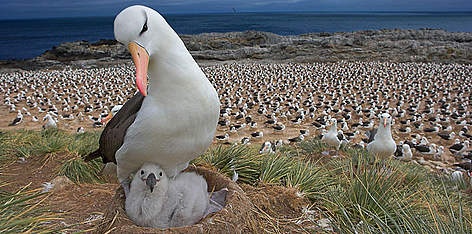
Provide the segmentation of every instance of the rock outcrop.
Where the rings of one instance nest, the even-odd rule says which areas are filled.
[[[267,32],[252,31],[221,33],[206,33],[194,35],[181,35],[182,39],[193,56],[199,62],[243,61],[264,62],[333,62],[342,60],[351,61],[359,61],[422,62],[455,63],[472,64],[472,33],[464,32],[451,32],[435,29],[405,30],[395,29],[393,30],[385,30],[327,33],[313,33],[294,36],[282,36]],[[20,61],[11,60],[5,61],[0,61],[0,68],[17,67],[24,69],[34,69],[61,65],[84,66],[99,66],[105,64],[129,61],[130,56],[125,46],[120,44],[114,40],[101,40],[94,43],[85,41],[67,42],[52,48],[37,58]]]

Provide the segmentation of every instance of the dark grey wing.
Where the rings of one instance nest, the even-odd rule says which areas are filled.
[[[102,157],[103,162],[106,163],[111,162],[116,163],[115,154],[118,149],[122,146],[128,127],[133,123],[145,97],[139,92],[126,102],[120,110],[108,123],[102,133],[100,137],[99,144],[99,149],[89,154],[85,159],[86,161],[91,160],[98,157]]]
[[[367,143],[373,142],[374,140],[374,138],[377,132],[377,128],[373,129],[369,131],[368,130],[369,136],[368,136],[369,138]]]
[[[14,119],[13,122],[8,125],[9,126],[14,126],[18,124],[21,120],[21,118],[18,118],[18,117]]]
[[[470,171],[472,170],[472,163],[468,162],[463,162],[465,163],[454,164],[454,166],[456,166],[460,167],[465,170]]]

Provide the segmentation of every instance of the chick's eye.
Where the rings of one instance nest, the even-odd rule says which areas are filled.
[[[144,173],[143,169],[142,171],[141,169],[141,175],[145,174]]]
[[[159,176],[162,176],[162,172],[161,173],[160,171]]]
[[[147,20],[144,24],[140,33],[140,35],[148,30],[147,24]]]

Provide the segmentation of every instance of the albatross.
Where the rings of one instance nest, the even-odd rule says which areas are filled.
[[[217,92],[186,48],[183,42],[162,16],[154,10],[145,6],[135,5],[125,9],[116,16],[114,23],[114,34],[117,41],[127,46],[130,52],[136,68],[136,83],[139,93],[130,99],[110,121],[102,133],[99,142],[99,149],[86,156],[87,161],[101,156],[104,163],[113,162],[117,164],[117,177],[125,192],[125,196],[129,193],[130,175],[135,173],[145,162],[159,164],[169,178],[173,178],[188,166],[189,161],[197,157],[205,151],[211,143],[215,133],[219,116],[220,104]]]
[[[392,120],[391,116],[387,113],[383,113],[380,117],[380,123],[377,131],[374,137],[374,141],[370,142],[367,147],[368,152],[382,159],[389,157],[394,154],[396,148],[396,144],[392,137],[391,128]]]
[[[321,139],[322,142],[324,142],[330,146],[335,147],[336,149],[336,153],[338,152],[341,145],[341,141],[338,137],[337,124],[337,120],[333,118],[333,119],[329,120],[331,121],[331,126],[327,134],[323,135],[323,136]]]

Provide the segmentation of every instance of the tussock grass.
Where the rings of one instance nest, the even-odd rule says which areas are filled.
[[[259,160],[257,155],[251,148],[244,146],[232,146],[228,147],[221,145],[216,147],[209,150],[195,161],[197,164],[201,164],[213,167],[223,174],[231,178],[234,176],[235,172],[238,174],[238,181],[245,183],[251,184],[255,184],[259,178],[260,170],[260,165]]]
[[[71,134],[62,130],[54,129],[49,129],[42,131],[22,130],[6,132],[0,135],[0,157],[14,156],[27,158],[36,155],[42,155],[52,153],[66,152],[66,151],[78,153],[80,155],[84,155],[94,150],[98,145],[98,139],[101,132],[89,132],[79,135]]]
[[[261,167],[261,171],[259,180],[264,183],[268,184],[272,184],[283,185],[286,179],[287,175],[290,172],[292,164],[292,159],[291,159],[285,155],[281,154],[268,154],[263,156]]]
[[[256,146],[236,145],[228,146],[220,145],[214,146],[192,163],[212,168],[231,178],[238,174],[238,183],[244,183],[256,186],[260,183],[279,185],[296,188],[300,194],[309,198],[321,213],[321,215],[330,219],[332,228],[338,233],[472,233],[472,225],[471,196],[464,190],[470,190],[470,183],[452,181],[450,177],[431,173],[422,167],[413,163],[394,160],[379,161],[363,149],[342,146],[340,152],[345,157],[335,158],[321,154],[328,147],[316,139],[309,139],[298,144],[282,147],[279,152],[272,154],[259,154]],[[45,131],[19,131],[0,133],[0,162],[15,160],[22,156],[28,160],[40,155],[61,155],[65,153],[68,157],[58,169],[57,174],[66,176],[76,183],[92,183],[101,182],[99,172],[103,165],[99,160],[86,163],[80,158],[97,148],[100,132],[94,132],[77,135],[58,130],[53,129]],[[48,230],[45,222],[51,217],[49,213],[44,213],[35,207],[30,210],[37,215],[29,216],[27,212],[21,212],[33,206],[42,196],[22,191],[18,194],[0,193],[0,231],[16,232]],[[13,201],[17,198],[21,206],[6,209],[5,203],[7,198]],[[22,222],[10,219],[21,213]]]
[[[326,214],[332,221],[333,226],[336,231],[342,233],[470,233],[471,227],[470,218],[471,212],[463,198],[464,192],[458,190],[454,183],[445,182],[445,177],[432,174],[422,167],[411,163],[407,163],[394,160],[376,161],[373,157],[363,150],[353,149],[346,149],[346,152],[350,152],[350,158],[342,161],[331,161],[335,168],[332,172],[336,175],[336,181],[324,198],[323,205],[326,210]]]
[[[464,193],[464,189],[469,187],[466,183],[459,184],[452,181],[447,177],[432,174],[421,166],[411,163],[407,163],[395,160],[377,160],[364,149],[345,146],[341,148],[344,158],[329,159],[323,163],[312,159],[317,157],[327,159],[317,155],[328,148],[318,140],[309,140],[293,146],[286,146],[282,148],[280,153],[270,154],[259,154],[253,149],[243,146],[216,146],[194,162],[215,168],[231,178],[233,174],[231,168],[238,168],[238,162],[245,162],[241,165],[250,165],[251,170],[244,172],[238,170],[238,174],[251,180],[238,180],[238,182],[254,184],[255,175],[259,175],[258,181],[267,184],[276,184],[295,188],[303,195],[309,198],[323,211],[323,215],[331,219],[331,225],[336,232],[343,233],[472,233],[470,201],[470,196]],[[239,161],[242,157],[246,161]],[[469,196],[468,200],[463,198]]]
[[[433,191],[425,194],[425,198],[427,201],[428,207],[430,212],[428,214],[434,222],[434,225],[431,225],[430,229],[435,231],[438,233],[472,233],[472,215],[470,211],[471,204],[470,200],[465,200],[460,192],[458,197],[451,196],[451,194],[448,190],[446,184],[444,184],[444,180],[442,180],[442,190],[438,191]]]
[[[48,130],[38,131],[23,130],[7,132],[0,135],[0,160],[5,161],[11,161],[21,157],[26,159],[33,158],[37,155],[43,155],[52,156],[58,153],[64,153],[71,157],[63,163],[58,172],[58,175],[64,175],[76,183],[85,183],[100,182],[99,172],[103,165],[99,160],[88,162],[84,162],[81,157],[98,148],[98,140],[101,132],[88,132],[78,135],[69,133],[65,131],[56,129],[46,129]]]
[[[316,165],[316,163],[307,162],[299,161],[294,161],[287,174],[287,178],[286,185],[289,187],[293,187],[295,188],[309,198],[313,200],[321,198],[326,192],[328,187],[333,184],[333,179],[328,174],[322,167]]]
[[[329,147],[319,139],[308,139],[308,140],[300,142],[298,145],[298,146],[301,150],[301,154],[307,156],[305,155],[309,155],[320,154],[320,153],[329,149]]]
[[[10,132],[6,132],[0,135],[0,155],[5,159],[12,155],[18,157],[29,157],[33,153],[36,143],[40,141],[41,137],[37,132],[25,130],[19,130],[21,131]]]
[[[47,198],[47,194],[38,193],[38,190],[28,190],[28,186],[20,188],[17,192],[13,193],[8,192],[2,188],[6,183],[2,182],[0,185],[0,233],[16,233],[31,232],[29,233],[49,232],[60,231],[55,228],[47,224],[51,222],[60,220],[59,214],[50,211],[46,208],[41,208],[41,203]]]
[[[70,142],[70,139],[66,133],[62,131],[55,129],[49,129],[42,132],[41,133],[41,141],[36,143],[36,150],[33,152],[36,154],[40,154],[40,155],[52,153],[60,152],[64,151],[67,146]]]
[[[393,167],[386,166],[384,167],[379,164],[372,165],[366,164],[361,161],[357,161],[357,164],[351,163],[347,173],[338,179],[338,188],[330,196],[326,197],[328,210],[330,210],[332,218],[337,221],[339,230],[348,230],[354,232],[360,227],[359,231],[368,232],[372,231],[380,233],[384,232],[391,233],[401,232],[401,227],[405,225],[404,213],[415,216],[415,211],[419,208],[414,199],[420,191],[402,183],[403,179],[401,173]]]
[[[89,162],[85,162],[81,157],[77,157],[69,160],[64,163],[59,170],[58,175],[63,175],[67,177],[72,181],[76,183],[86,183],[103,182],[99,174],[100,170],[102,169],[103,165],[100,161],[100,159],[96,159]]]
[[[73,136],[70,143],[67,147],[68,151],[77,153],[78,155],[82,157],[87,155],[91,152],[98,148],[99,144],[98,142],[100,137],[99,132],[85,132],[85,133],[78,135]]]

